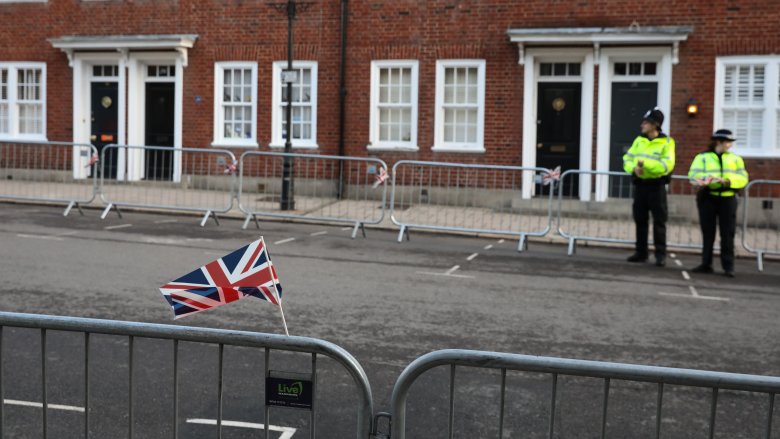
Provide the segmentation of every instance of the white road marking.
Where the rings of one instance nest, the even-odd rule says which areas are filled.
[[[163,219],[165,220],[159,220],[153,222],[156,224],[175,223],[179,221],[176,219]]]
[[[498,244],[502,244],[506,241],[504,239],[500,239],[498,242]]]
[[[261,430],[265,430],[265,424],[234,421],[222,420],[222,426]],[[267,430],[281,432],[280,439],[291,439],[298,429],[291,427],[285,427],[273,425],[269,425]],[[217,425],[217,420],[213,419],[199,419],[187,419],[186,422],[191,424],[206,425]]]
[[[661,292],[657,294],[665,296],[678,297],[692,299],[704,300],[717,301],[730,302],[730,299],[728,298],[709,296],[694,296],[687,294]]]
[[[692,296],[696,297],[700,297],[697,290],[696,289],[693,285],[690,285],[689,287],[690,293],[691,291]]]
[[[417,274],[436,276],[450,277],[468,279],[472,279],[476,278],[474,276],[466,275],[450,274],[444,273],[426,272],[418,271]]]
[[[39,402],[23,401],[17,400],[5,399],[4,402],[6,405],[10,405],[28,407],[33,407],[42,408],[43,404]],[[56,404],[48,404],[48,409],[58,410],[79,412],[83,413],[85,411],[84,407],[73,406]]]
[[[341,230],[344,231],[352,230],[354,228],[352,227],[342,227]]]
[[[683,270],[682,273],[682,275],[685,280],[689,280],[691,279],[690,276],[687,271]]]
[[[479,254],[478,253],[475,253],[471,254],[468,258],[467,256],[467,261],[471,261],[476,258]]]
[[[446,275],[450,275],[452,274],[460,268],[460,265],[455,265],[446,272],[445,273]]]
[[[676,259],[674,261],[677,266],[683,266],[683,264],[680,260]]]
[[[185,241],[188,242],[212,242],[215,240],[208,238],[186,238]]]
[[[325,235],[329,232],[325,231],[321,231],[319,232],[315,232],[310,234],[310,236],[318,236]]]
[[[132,224],[119,224],[121,225],[117,225],[104,227],[105,230],[111,230],[125,228],[132,227]]]
[[[279,245],[294,241],[297,239],[295,238],[289,238],[285,239],[275,242],[274,245]]]
[[[16,236],[21,238],[40,239],[47,240],[62,241],[65,239],[64,238],[56,236],[42,235],[40,235],[18,234]]]
[[[489,250],[493,248],[493,247],[492,243],[491,245],[486,245],[484,248],[484,250]]]
[[[79,233],[79,231],[70,231],[68,232],[59,233],[55,236],[70,236],[75,235]]]
[[[670,257],[673,259],[676,259],[677,257],[675,253],[670,253]]]

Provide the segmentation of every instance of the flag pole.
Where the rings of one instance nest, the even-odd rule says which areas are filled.
[[[290,335],[288,330],[282,304],[281,298],[279,298],[279,306],[280,310],[285,333],[288,337]],[[277,298],[278,296],[278,291],[277,293]]]

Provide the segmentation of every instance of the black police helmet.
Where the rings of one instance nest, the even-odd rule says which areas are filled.
[[[657,107],[647,111],[643,116],[643,120],[648,121],[655,124],[660,130],[664,121],[664,115],[661,110]]]
[[[732,131],[727,129],[720,129],[715,131],[710,140],[720,140],[731,141],[733,142],[737,140]]]

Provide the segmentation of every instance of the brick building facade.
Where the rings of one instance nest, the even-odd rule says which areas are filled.
[[[668,115],[664,127],[678,142],[678,173],[685,173],[694,155],[704,148],[714,127],[734,129],[740,139],[735,150],[744,155],[753,178],[780,178],[780,32],[780,11],[776,0],[670,0],[656,4],[618,0],[504,0],[360,1],[319,0],[302,2],[295,25],[294,57],[298,74],[294,94],[294,145],[302,151],[338,155],[342,143],[346,155],[379,157],[391,163],[399,159],[411,159],[607,170],[618,168],[623,149],[636,133],[642,112],[657,105]],[[0,138],[104,143],[151,144],[205,148],[279,149],[284,139],[281,79],[287,48],[287,21],[283,2],[251,0],[84,0],[0,1],[0,87]],[[340,117],[343,9],[347,10],[343,132]],[[581,184],[581,196],[607,191]],[[696,114],[687,113],[691,103],[699,108]]]

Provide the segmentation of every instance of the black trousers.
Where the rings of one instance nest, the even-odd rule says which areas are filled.
[[[736,217],[738,206],[738,200],[736,196],[722,197],[712,195],[705,191],[701,191],[697,196],[697,204],[703,240],[702,265],[711,266],[713,262],[713,250],[718,222],[720,227],[721,257],[722,268],[726,271],[734,271],[734,243],[736,228]]]
[[[649,253],[648,248],[648,232],[650,213],[652,213],[653,221],[653,237],[656,257],[664,257],[666,253],[666,224],[668,217],[667,194],[663,183],[644,184],[639,182],[635,187],[633,206],[633,215],[636,226],[636,253],[647,258]]]

